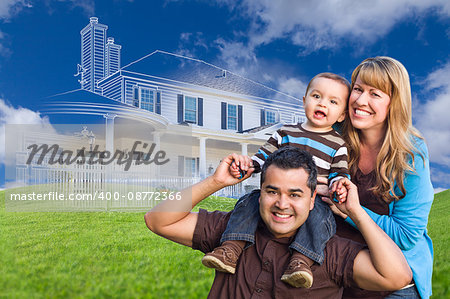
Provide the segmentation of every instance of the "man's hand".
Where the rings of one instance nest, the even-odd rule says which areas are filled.
[[[332,191],[330,195],[330,190],[328,186],[328,179],[327,179],[323,177],[318,177],[317,180],[317,185],[316,190],[318,195],[322,195],[321,196],[322,201],[328,204],[333,213],[345,219],[347,215],[341,212],[335,205],[332,201],[331,199],[332,193]],[[343,189],[345,189],[345,195],[347,191],[347,190],[344,186]]]
[[[323,177],[318,177],[317,180],[317,188],[316,186],[317,195],[319,195],[323,197],[329,197],[328,179],[327,179]]]

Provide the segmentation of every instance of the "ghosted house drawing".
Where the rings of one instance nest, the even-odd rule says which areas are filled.
[[[105,139],[101,146],[112,153],[122,142],[114,137],[116,125],[124,121],[128,124],[132,123],[135,128],[148,131],[154,140],[159,141],[158,132],[168,132],[175,131],[179,128],[188,128],[191,139],[185,144],[176,146],[181,152],[176,155],[177,170],[163,175],[199,179],[213,172],[223,157],[233,152],[252,156],[273,132],[284,124],[304,121],[305,118],[301,100],[204,61],[164,51],[157,50],[124,66],[120,66],[122,46],[115,44],[113,38],[107,36],[108,26],[99,23],[97,18],[93,17],[88,25],[81,30],[81,63],[78,67],[78,77],[81,88],[51,97],[52,105],[50,112],[55,113],[92,115],[97,117],[106,124]],[[258,177],[254,176],[243,183],[252,187],[259,185]],[[239,196],[245,190],[242,185],[227,196]]]
[[[149,112],[156,118],[160,117],[166,119],[169,124],[187,125],[191,126],[193,136],[198,138],[196,157],[200,160],[194,170],[201,176],[205,175],[206,167],[231,152],[254,153],[267,137],[266,133],[271,133],[283,123],[298,122],[303,116],[300,101],[257,83],[202,61],[161,51],[155,51],[145,57],[122,68],[114,74],[99,81],[98,86],[104,96],[114,100]]]
[[[149,123],[157,123],[167,128],[174,125],[191,126],[192,134],[197,140],[192,152],[194,156],[178,157],[185,160],[184,164],[180,162],[179,176],[184,175],[188,172],[182,170],[182,165],[189,169],[189,175],[204,177],[215,167],[222,157],[232,152],[252,155],[260,146],[281,124],[301,122],[305,119],[301,100],[201,60],[159,50],[153,52],[120,68],[120,56],[121,46],[114,44],[114,39],[106,36],[107,26],[99,23],[97,18],[93,17],[90,22],[81,32],[81,88],[105,97],[112,103],[117,102],[127,107],[127,113],[146,114]],[[116,118],[120,116],[115,112]]]

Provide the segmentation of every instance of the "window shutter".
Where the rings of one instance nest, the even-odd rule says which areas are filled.
[[[133,102],[134,106],[139,107],[139,89],[136,85],[133,89]]]
[[[227,117],[226,112],[227,104],[226,102],[222,102],[221,105],[221,129],[227,129]]]
[[[184,175],[184,156],[178,156],[178,176],[179,176],[183,177]]]
[[[203,126],[203,98],[198,98],[197,101],[198,101],[197,106],[198,104],[198,120],[197,124],[200,126]]]
[[[265,113],[264,109],[261,109],[260,125],[263,126],[265,125]]]
[[[183,96],[182,94],[178,94],[177,102],[178,102],[177,108],[178,112],[178,123],[182,123],[183,121]]]
[[[243,130],[243,107],[242,105],[238,105],[238,132],[242,132]]]
[[[161,114],[161,93],[162,92],[158,91],[156,93],[156,100],[155,111],[157,114]]]

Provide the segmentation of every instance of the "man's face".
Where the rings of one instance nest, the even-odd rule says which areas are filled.
[[[261,186],[260,205],[260,214],[264,222],[270,231],[276,238],[289,237],[295,234],[297,229],[305,222],[309,214],[309,211],[313,209],[315,193],[311,191],[307,185],[308,173],[302,168],[285,170],[271,164],[266,171],[265,180]]]

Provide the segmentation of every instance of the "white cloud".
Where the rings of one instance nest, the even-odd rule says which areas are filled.
[[[447,189],[450,188],[450,178],[449,174],[450,170],[448,167],[442,166],[444,167],[433,165],[431,165],[431,179],[435,189],[443,188]]]
[[[15,108],[4,102],[4,100],[0,99],[0,143],[4,145],[0,147],[0,163],[4,163],[5,154],[5,150],[4,146],[5,142],[5,124],[34,124],[41,125],[47,127],[51,126],[47,117],[41,117],[40,113],[21,107]]]
[[[204,56],[203,52],[208,50],[208,46],[202,32],[197,32],[193,33],[189,32],[185,32],[180,34],[179,44],[178,45],[178,49],[175,54],[177,54],[189,57],[194,57],[196,58]]]
[[[82,9],[86,15],[90,17],[94,16],[95,12],[95,4],[94,0],[68,0],[71,2],[72,8],[74,8],[78,7]]]
[[[72,10],[76,8],[80,8],[87,17],[91,17],[95,15],[95,4],[94,0],[45,0],[45,4],[47,9],[47,14],[52,15],[56,10],[55,2],[64,2],[69,4],[69,9]]]
[[[292,39],[294,43],[306,47],[324,47],[340,38],[345,37],[349,39],[360,38],[367,42],[373,42],[378,38],[385,35],[398,21],[408,18],[413,18],[430,10],[445,16],[450,15],[450,3],[446,0],[415,1],[407,0],[356,1],[350,0],[337,1],[333,0],[315,1],[309,0],[300,2],[296,0],[281,0],[277,1],[267,0],[245,0],[241,6],[247,17],[251,18],[253,30],[250,43],[254,46],[270,42],[274,39],[287,37]],[[307,38],[302,37],[304,34]]]
[[[332,0],[315,1],[311,0],[298,1],[294,0],[245,0],[238,4],[233,1],[225,0],[215,0],[221,5],[226,5],[240,17],[247,18],[251,25],[243,32],[237,32],[233,40],[218,40],[223,59],[230,59],[231,66],[235,65],[236,61],[243,60],[249,64],[253,62],[256,48],[270,43],[279,38],[299,47],[299,53],[307,54],[314,50],[332,48],[343,42],[358,44],[362,47],[375,42],[381,37],[386,35],[397,23],[406,19],[414,20],[430,13],[446,17],[450,16],[450,2],[446,0],[431,0],[427,1],[417,0],[380,0],[376,1]]]
[[[302,80],[295,78],[280,78],[277,89],[288,94],[300,99],[304,96],[306,90],[307,84],[305,84]]]
[[[426,139],[430,153],[430,160],[435,163],[440,164],[445,166],[450,164],[450,119],[448,116],[450,109],[450,61],[440,68],[429,74],[423,83],[423,85],[427,93],[432,95],[431,99],[418,105],[417,113],[414,114],[416,127],[420,130]]]
[[[10,17],[12,17],[22,10],[24,8],[31,8],[32,4],[28,1],[24,0],[1,0],[0,3],[0,20],[7,21],[8,21]]]
[[[24,8],[31,8],[32,6],[28,1],[24,0],[0,0],[0,23],[5,22],[9,22],[11,18],[17,14]],[[7,56],[11,54],[10,49],[5,45],[5,41],[7,36],[0,30],[0,56]]]
[[[248,73],[247,67],[251,67],[251,65],[256,65],[257,61],[256,55],[251,51],[249,51],[248,47],[244,43],[240,42],[228,42],[221,38],[220,38],[215,41],[221,53],[219,59],[227,63],[228,67],[235,72],[242,74]]]

